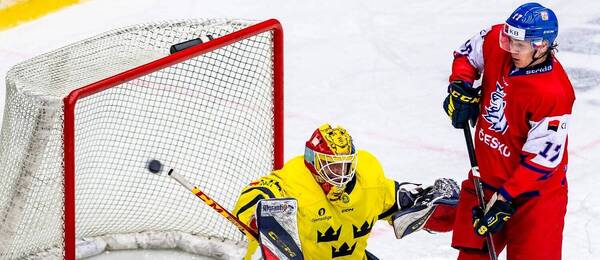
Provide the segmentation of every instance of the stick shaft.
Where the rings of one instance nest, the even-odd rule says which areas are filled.
[[[478,200],[479,206],[483,212],[485,209],[485,201],[483,189],[480,179],[479,169],[475,154],[471,132],[469,125],[467,124],[464,128],[464,134],[470,161],[476,195]],[[497,260],[496,252],[495,247],[493,241],[493,236],[489,231],[486,235],[486,241],[488,249],[489,256],[491,260]]]
[[[182,175],[175,173],[172,168],[167,174],[174,179],[183,186],[190,191],[197,197],[210,207],[237,227],[238,229],[249,237],[258,240],[258,233],[249,227],[241,221],[235,216],[203,192],[198,188],[194,186],[190,183]]]

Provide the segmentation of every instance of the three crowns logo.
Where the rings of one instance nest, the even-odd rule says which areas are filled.
[[[342,226],[341,226],[336,230],[334,230],[331,226],[323,233],[322,233],[319,231],[317,231],[317,242],[327,242],[336,241],[338,240],[341,233]]]
[[[354,238],[358,238],[366,235],[369,234],[373,227],[374,220],[369,223],[366,220],[359,229],[358,227],[357,227],[353,225],[353,232]]]
[[[341,248],[337,249],[336,248],[332,246],[331,248],[332,254],[332,258],[340,257],[343,256],[347,256],[352,254],[356,246],[356,241],[351,247],[346,243],[345,242],[339,247]]]

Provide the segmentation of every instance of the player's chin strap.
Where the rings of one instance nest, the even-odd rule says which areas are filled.
[[[532,61],[524,68],[528,68],[529,67],[536,62],[541,59],[547,59],[549,57],[548,52],[551,50],[549,49],[545,52],[547,53],[545,53],[539,57],[535,57],[538,51],[539,50],[535,49],[533,54],[532,57]]]
[[[398,208],[401,209],[392,215],[394,230],[397,239],[400,239],[408,235],[424,228],[429,231],[445,232],[452,229],[438,223],[428,225],[430,219],[440,222],[435,218],[440,217],[444,218],[447,214],[453,216],[454,208],[458,202],[459,194],[460,189],[454,180],[442,178],[435,181],[434,185],[424,189],[419,187],[408,190],[401,188],[398,192]],[[412,205],[406,207],[407,197],[414,198]],[[429,230],[427,226],[433,227]],[[446,224],[451,226],[451,223]]]

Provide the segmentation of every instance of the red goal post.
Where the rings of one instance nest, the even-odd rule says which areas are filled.
[[[268,173],[264,162],[254,162],[267,154],[272,155],[264,160],[270,164],[270,169],[277,169],[283,166],[283,32],[279,21],[272,19],[253,24],[203,43],[129,69],[68,92],[63,101],[62,129],[64,170],[62,183],[64,196],[63,227],[63,255],[65,259],[76,259],[76,239],[81,238],[84,227],[78,225],[78,214],[107,210],[114,205],[122,208],[109,214],[113,222],[127,222],[128,214],[144,219],[132,221],[134,227],[125,229],[124,233],[151,230],[153,225],[145,226],[152,219],[151,213],[158,214],[166,207],[165,214],[172,213],[173,227],[164,227],[179,230],[195,224],[176,225],[190,221],[173,212],[195,200],[188,193],[178,189],[168,190],[171,184],[159,187],[161,177],[141,172],[138,166],[144,163],[137,156],[140,151],[149,156],[164,147],[164,151],[156,159],[172,158],[166,160],[167,167],[182,167],[192,173],[199,173],[198,169],[206,170],[207,175],[191,177],[199,185],[215,186],[213,190],[224,190],[217,186],[236,182],[231,191],[227,190],[225,206],[231,207],[241,183]],[[186,198],[176,205],[138,205],[142,200],[129,201],[125,198],[153,189],[157,191],[145,194],[150,202],[170,192]],[[126,190],[115,189],[99,195],[94,194],[89,208],[78,208],[89,189],[110,189],[123,183]],[[19,257],[28,256],[22,254],[10,255],[10,238],[3,240],[0,236],[0,256]],[[38,184],[17,180],[19,192],[37,192],[34,188]],[[117,86],[126,90],[114,90],[110,97],[127,97],[127,100],[103,103],[108,97],[95,95],[111,91]],[[2,209],[0,203],[0,216],[9,219],[24,215],[26,211],[14,213],[9,209]],[[122,159],[136,166],[116,173],[111,163],[118,164],[123,162],[117,159]],[[190,163],[200,151],[197,146],[206,144],[219,147],[201,148],[211,155]],[[61,56],[57,66],[76,66],[77,62]],[[109,118],[102,118],[106,110],[123,117],[116,121]],[[257,85],[273,87],[257,94],[252,92],[252,86]],[[81,100],[95,100],[97,107],[90,105],[79,107]],[[142,86],[159,92],[138,93]],[[194,227],[189,232],[204,235],[202,229]],[[28,168],[27,173],[35,179],[38,173]],[[127,179],[110,180],[114,173]],[[25,153],[35,150],[38,145],[29,145]],[[199,213],[202,219],[207,213],[220,217],[208,209],[206,213]],[[96,231],[90,232],[96,235],[115,230]],[[148,28],[161,28],[169,24],[159,24]],[[205,85],[216,86],[204,93]],[[197,133],[185,127],[199,127]],[[156,147],[146,148],[146,144],[154,142]],[[118,201],[111,204],[111,192]],[[203,110],[211,105],[212,99],[216,108]],[[78,109],[89,115],[79,117]],[[177,139],[175,135],[188,133],[185,137]],[[149,42],[158,36],[149,33]],[[195,141],[197,134],[208,135]],[[211,223],[217,230],[222,223]],[[144,211],[147,207],[155,207],[155,211]],[[45,127],[36,126],[35,134]],[[171,139],[176,144],[163,145]],[[37,157],[26,155],[24,161]],[[100,129],[104,125],[113,125],[108,129]],[[8,225],[18,229],[20,223]],[[20,74],[9,72],[9,78]],[[27,204],[29,196],[20,200]],[[169,33],[159,36],[170,39]],[[154,129],[159,120],[163,125]],[[93,172],[84,177],[81,172]],[[179,148],[189,151],[183,155]],[[203,119],[192,123],[198,116]],[[80,183],[90,182],[81,188]],[[222,239],[232,239],[229,234]],[[64,48],[79,47],[75,44]],[[50,80],[57,76],[50,73]],[[89,40],[78,44],[90,44]],[[38,178],[54,178],[49,175]],[[162,176],[166,183],[170,178]],[[83,178],[95,178],[91,182]],[[208,237],[220,237],[212,233]],[[27,62],[16,66],[27,66]],[[5,121],[12,120],[5,115]],[[195,213],[181,212],[182,215]],[[262,37],[256,41],[252,37]],[[144,108],[142,113],[136,108]],[[127,129],[132,124],[135,129]],[[0,186],[0,196],[4,192]],[[235,151],[229,153],[228,147]],[[188,209],[194,211],[198,206]],[[24,69],[12,69],[19,72]],[[162,222],[154,225],[166,225]],[[170,132],[170,127],[177,128]],[[47,113],[42,111],[40,117]]]

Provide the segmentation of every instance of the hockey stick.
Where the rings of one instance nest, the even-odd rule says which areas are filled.
[[[175,173],[173,169],[169,169],[168,175],[170,176],[183,186],[224,217],[237,227],[238,229],[248,237],[253,239],[259,242],[265,260],[296,259],[300,260],[304,259],[300,248],[299,247],[299,237],[294,242],[292,237],[286,237],[287,233],[283,229],[283,234],[281,230],[270,230],[268,233],[270,241],[276,249],[278,249],[285,254],[284,257],[274,253],[272,248],[267,248],[259,239],[260,236],[258,232],[250,228],[242,222],[240,220],[209,197],[198,188],[189,183],[182,175]],[[274,216],[271,212],[270,217],[273,218]],[[268,210],[268,206],[264,209]],[[275,205],[274,209],[277,210]],[[260,204],[262,200],[258,202]]]
[[[473,141],[469,125],[468,123],[463,129],[471,166],[471,171],[473,176],[474,186],[480,209],[484,212],[485,208],[485,203],[484,194],[482,186],[480,179],[480,174],[477,162],[473,145]],[[489,256],[491,260],[497,260],[496,252],[495,247],[493,243],[493,239],[492,235],[489,231],[486,235],[486,241],[488,249]]]
[[[190,183],[181,175],[175,173],[173,169],[169,169],[168,175],[174,179],[183,186],[190,191],[199,198],[205,203],[216,211],[230,222],[236,226],[241,232],[247,235],[247,237],[252,238],[258,241],[258,233],[239,220],[239,219],[216,202],[211,198],[204,193],[198,188],[194,186]]]

